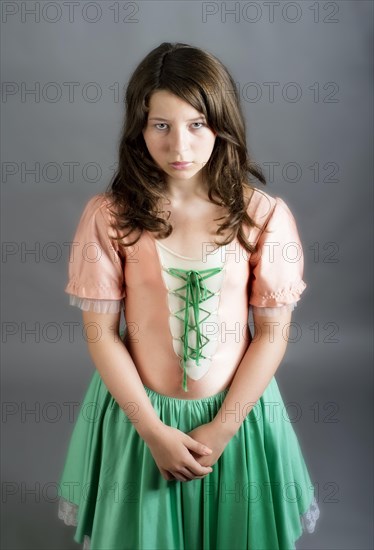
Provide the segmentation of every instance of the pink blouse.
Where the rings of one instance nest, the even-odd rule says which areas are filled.
[[[303,252],[294,217],[285,202],[279,197],[274,198],[262,191],[255,190],[248,207],[249,216],[260,224],[260,228],[245,226],[248,240],[253,244],[259,242],[259,251],[250,255],[236,239],[224,247],[208,249],[201,260],[180,256],[166,247],[162,240],[157,240],[151,232],[144,231],[138,242],[130,247],[122,247],[113,238],[113,231],[109,225],[111,215],[108,209],[108,201],[104,193],[93,196],[85,206],[74,237],[69,260],[69,280],[65,290],[70,296],[70,303],[83,309],[104,313],[117,313],[123,308],[126,324],[124,342],[137,367],[145,373],[149,367],[149,350],[159,350],[161,360],[183,372],[182,388],[187,392],[187,377],[196,380],[207,376],[212,364],[217,372],[227,364],[238,364],[251,340],[248,324],[249,308],[272,317],[285,309],[292,310],[306,287],[303,277]]]

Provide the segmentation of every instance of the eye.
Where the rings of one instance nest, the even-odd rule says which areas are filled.
[[[202,122],[195,122],[191,124],[195,125],[194,124],[200,125],[199,128],[194,127],[196,128],[193,129],[199,129],[203,127],[204,126],[206,125]]]
[[[166,123],[158,123],[153,126],[157,127],[155,128],[159,130],[164,130],[164,128],[160,128],[158,127],[163,125],[166,126]]]

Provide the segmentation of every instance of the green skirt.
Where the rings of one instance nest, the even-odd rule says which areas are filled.
[[[186,482],[164,480],[147,445],[109,392],[96,369],[84,397],[70,441],[64,466],[59,482],[59,500],[58,517],[67,524],[76,526],[74,540],[90,550],[282,550],[295,549],[295,542],[304,532],[313,533],[319,514],[319,510],[311,480],[295,433],[283,402],[274,376],[262,396],[250,412],[213,467],[213,472],[203,478]],[[179,399],[160,394],[143,385],[157,414],[164,424],[177,428],[186,433],[214,418],[222,405],[228,389],[209,397],[198,399]]]

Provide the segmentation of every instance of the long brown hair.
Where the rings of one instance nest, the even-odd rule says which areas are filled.
[[[208,127],[217,134],[211,157],[201,170],[203,181],[207,182],[209,200],[215,204],[226,207],[228,214],[221,219],[225,219],[217,231],[217,236],[227,230],[231,231],[226,241],[217,244],[221,246],[230,243],[236,236],[247,251],[252,252],[256,249],[246,239],[242,226],[243,221],[251,227],[258,226],[248,215],[246,211],[249,202],[245,200],[245,189],[254,190],[249,180],[253,176],[266,185],[262,170],[251,161],[247,150],[245,124],[235,83],[225,66],[210,53],[187,44],[164,42],[146,55],[131,76],[125,93],[125,105],[126,111],[119,146],[119,163],[118,168],[106,190],[106,195],[115,206],[112,212],[115,220],[115,229],[120,232],[128,230],[127,234],[116,238],[121,239],[137,229],[140,234],[131,242],[120,241],[125,246],[134,245],[139,239],[144,229],[156,233],[159,239],[168,237],[172,231],[172,225],[159,215],[158,206],[163,199],[167,199],[165,174],[154,162],[147,149],[142,132],[147,122],[150,97],[154,91],[166,90],[184,100],[206,116]]]

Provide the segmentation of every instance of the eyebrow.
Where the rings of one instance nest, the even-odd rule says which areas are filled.
[[[204,115],[200,115],[202,116],[196,117],[197,118],[187,120],[187,122],[193,122],[201,120],[206,120]],[[169,120],[162,117],[152,117],[147,120],[157,120],[165,122],[169,122]]]

